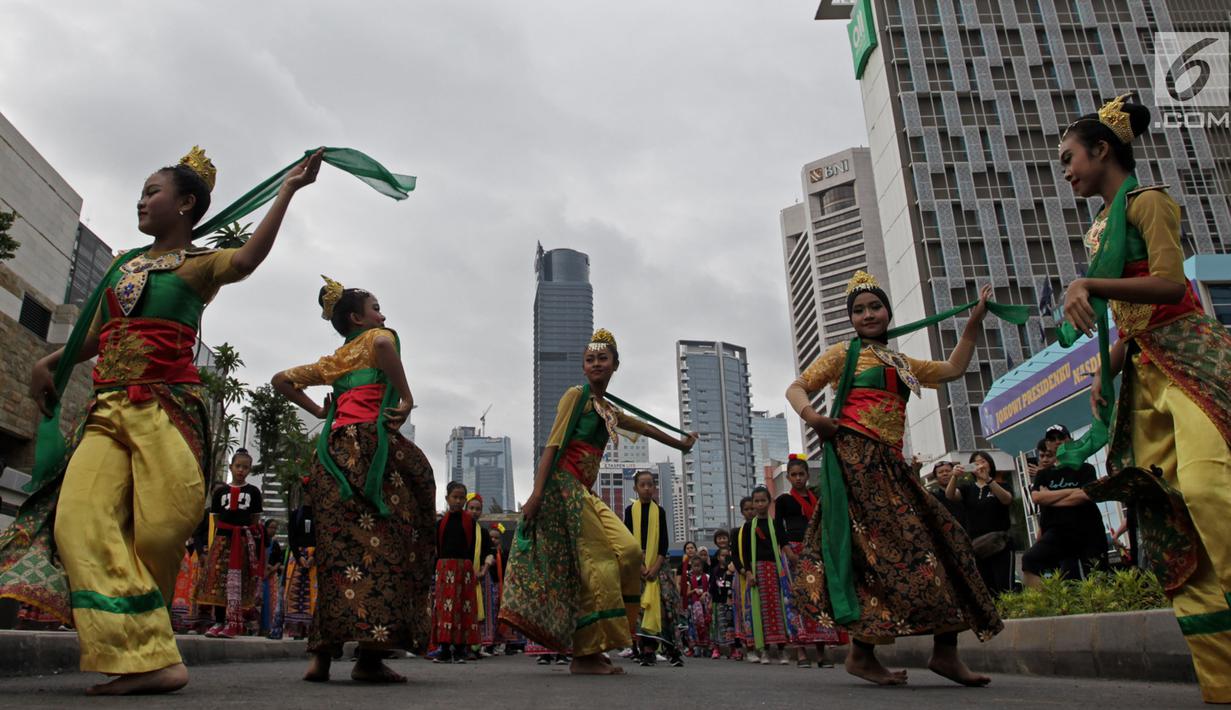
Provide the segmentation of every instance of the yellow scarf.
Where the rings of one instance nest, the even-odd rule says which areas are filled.
[[[644,582],[640,605],[642,612],[641,630],[653,634],[662,634],[661,583],[657,577]],[[649,527],[646,536],[646,542],[643,552],[643,560],[646,567],[651,567],[657,559],[660,540],[658,505],[651,500],[647,518]],[[638,499],[632,505],[633,534],[640,545],[642,537],[641,523],[642,517],[642,502]]]
[[[474,522],[474,537],[473,570],[475,578],[477,621],[484,621],[486,618],[483,597],[483,587],[480,573],[482,561],[482,536],[484,532],[476,519]]]

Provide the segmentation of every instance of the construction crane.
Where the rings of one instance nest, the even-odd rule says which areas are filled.
[[[489,412],[494,405],[494,403],[489,405],[480,418],[481,427],[480,428],[480,437],[485,437],[485,427],[486,417]]]

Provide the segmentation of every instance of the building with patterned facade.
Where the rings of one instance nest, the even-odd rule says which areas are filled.
[[[745,348],[724,341],[677,341],[677,372],[682,430],[699,432],[699,439],[691,451],[683,456],[684,497],[677,503],[685,519],[685,531],[693,540],[708,540],[718,528],[730,529],[740,519],[737,502],[756,485],[752,440],[751,397],[747,353]]]
[[[857,270],[866,270],[885,283],[888,275],[881,235],[870,151],[866,148],[851,148],[808,163],[801,171],[803,201],[781,210],[780,223],[796,372],[801,372],[831,345],[847,340],[854,335],[846,311],[846,284]],[[821,448],[817,435],[797,418],[805,451],[810,458],[818,456]],[[829,413],[831,389],[825,388],[814,394],[812,403],[817,412]]]
[[[1106,100],[1132,90],[1146,106],[1160,106],[1155,82],[1154,41],[1160,32],[1227,33],[1231,24],[1225,0],[859,0],[851,2],[821,1],[816,19],[847,21],[864,108],[895,321],[902,325],[976,299],[980,284],[994,282],[996,301],[1037,305],[1081,275],[1088,259],[1081,238],[1101,205],[1075,198],[1057,162],[1056,147],[1063,128],[1080,115],[1093,112]],[[1141,184],[1166,184],[1183,211],[1182,229],[1186,253],[1231,252],[1231,131],[1224,125],[1157,127],[1134,143]],[[977,409],[995,379],[1048,345],[1055,324],[1050,316],[1037,314],[1023,327],[990,320],[965,377],[910,402],[907,421],[912,449],[925,455],[986,447]],[[957,318],[898,340],[899,349],[916,357],[944,358],[956,344],[966,319]]]
[[[593,290],[589,280],[590,266],[587,254],[570,249],[557,249],[546,251],[539,245],[536,252],[535,267],[537,282],[534,305],[533,342],[534,453],[536,458],[544,446],[554,423],[558,402],[567,388],[582,382],[582,353],[593,332]]]

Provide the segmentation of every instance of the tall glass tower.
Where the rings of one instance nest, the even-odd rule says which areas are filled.
[[[582,382],[582,354],[593,332],[593,291],[589,279],[589,256],[569,248],[544,251],[540,243],[537,249],[535,261],[537,284],[534,306],[534,448],[536,459],[545,444],[555,418],[559,400],[567,388]]]
[[[684,430],[698,432],[700,437],[693,449],[683,457],[684,499],[676,504],[686,520],[686,532],[695,540],[708,540],[717,528],[729,529],[742,519],[737,508],[739,500],[750,492],[755,483],[750,383],[746,348],[728,343],[711,341],[677,341],[677,368],[681,419]]]

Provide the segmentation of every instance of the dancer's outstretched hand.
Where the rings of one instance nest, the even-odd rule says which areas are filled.
[[[306,158],[289,172],[284,180],[282,190],[291,193],[315,182],[322,162],[324,147]]]

